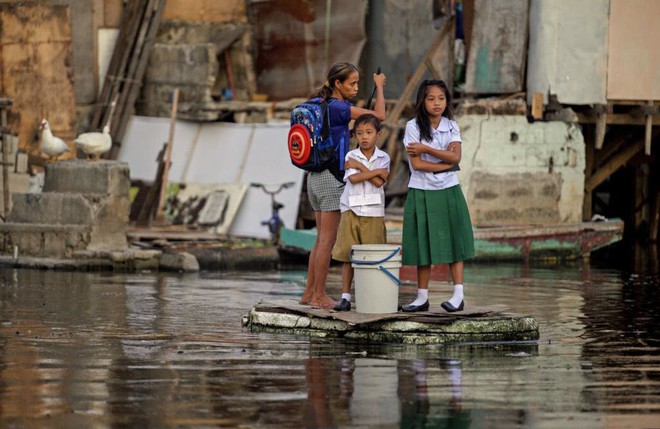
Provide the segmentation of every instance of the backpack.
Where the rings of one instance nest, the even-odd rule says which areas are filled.
[[[337,178],[336,172],[338,165],[338,160],[337,148],[333,141],[330,130],[329,105],[336,100],[327,101],[321,98],[314,98],[296,106],[292,111],[290,117],[291,128],[288,134],[288,149],[292,163],[297,167],[307,171],[318,172],[330,169]]]

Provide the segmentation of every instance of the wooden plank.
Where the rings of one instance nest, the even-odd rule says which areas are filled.
[[[139,19],[138,30],[135,40],[130,60],[127,65],[124,75],[125,80],[121,91],[118,97],[118,114],[113,122],[112,128],[115,140],[121,141],[123,131],[119,129],[123,121],[128,118],[132,106],[128,101],[133,91],[138,92],[138,84],[141,84],[141,77],[138,77],[136,73],[139,62],[141,61],[144,44],[149,27],[148,23],[151,21],[154,4],[159,0],[148,0],[144,3],[144,9],[139,10],[136,19]]]
[[[140,18],[139,14],[142,2],[137,1],[129,3],[124,8],[122,18],[122,24],[115,48],[108,69],[101,94],[98,99],[93,118],[90,125],[92,129],[100,129],[107,120],[107,109],[111,100],[117,99],[117,95],[123,85],[125,76],[125,70],[131,57],[136,35],[139,28]],[[117,108],[121,111],[124,107],[118,105]],[[111,123],[111,134],[114,130],[113,125]]]
[[[535,92],[532,96],[532,101],[531,114],[534,119],[539,120],[543,120],[543,93],[539,92]]]
[[[226,0],[222,1],[214,0],[169,0],[163,14],[163,19],[170,20],[176,20],[192,22],[228,22],[235,23],[240,22],[245,24],[248,20],[245,0]]]
[[[607,125],[646,125],[647,119],[646,117],[635,117],[628,114],[614,113],[608,113],[606,121]],[[577,113],[578,123],[585,124],[595,124],[597,121],[597,115],[590,115],[582,113]],[[660,115],[652,115],[652,125],[656,126],[660,125]]]
[[[628,144],[628,142],[634,140],[634,138],[636,133],[627,128],[619,132],[609,136],[607,140],[607,144],[602,149],[594,153],[593,167],[590,172],[590,173],[604,165],[613,155],[620,151],[623,146]],[[594,149],[593,145],[587,143],[587,147]]]
[[[608,163],[585,181],[585,189],[592,191],[612,174],[625,164],[643,148],[643,141],[640,140],[632,144],[627,147],[616,156],[611,159]]]
[[[161,182],[160,196],[158,205],[157,214],[159,216],[161,215],[165,200],[169,173],[170,169],[172,153],[172,148],[174,137],[178,104],[179,92],[179,87],[174,89],[171,111],[169,132],[165,156],[165,160]]]
[[[159,152],[156,161],[158,165],[156,175],[156,179],[149,189],[141,207],[137,211],[136,224],[144,226],[150,224],[153,217],[157,210],[158,200],[158,196],[160,195],[161,183],[161,179],[163,175],[166,146],[166,142]]]
[[[158,28],[162,15],[163,10],[166,4],[166,0],[155,0],[148,23],[148,31],[146,32],[144,41],[140,52],[135,71],[131,78],[132,89],[127,91],[128,98],[125,104],[125,108],[116,127],[116,140],[121,141],[131,113],[139,92],[137,89],[141,83],[147,66],[151,48],[155,40]]]

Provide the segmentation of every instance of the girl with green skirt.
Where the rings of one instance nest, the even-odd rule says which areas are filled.
[[[448,263],[454,284],[453,296],[440,305],[448,312],[462,311],[464,307],[463,282],[463,261],[474,257],[474,239],[468,208],[456,174],[461,157],[461,139],[458,125],[453,119],[450,94],[447,86],[443,80],[426,80],[419,86],[416,102],[416,117],[407,122],[403,141],[409,157],[410,178],[404,212],[402,264],[417,266],[418,296],[413,302],[400,308],[405,312],[427,311],[429,307],[428,293],[431,265]]]

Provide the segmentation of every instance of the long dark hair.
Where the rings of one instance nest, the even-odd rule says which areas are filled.
[[[424,80],[420,85],[417,94],[415,109],[416,113],[415,119],[420,132],[421,140],[432,141],[431,128],[431,124],[425,106],[425,99],[427,95],[429,87],[434,86],[438,87],[444,92],[446,99],[446,107],[442,114],[449,119],[453,119],[453,110],[449,88],[443,80],[429,79],[431,80]]]
[[[316,90],[311,96],[311,98],[320,97],[327,100],[332,94],[335,86],[335,82],[338,81],[343,82],[348,79],[349,75],[354,72],[359,72],[359,69],[353,64],[345,62],[339,62],[332,65],[327,74],[327,78],[322,87]]]

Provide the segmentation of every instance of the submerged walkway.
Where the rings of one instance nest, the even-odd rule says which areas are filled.
[[[465,342],[531,341],[539,339],[539,329],[537,321],[533,317],[510,313],[504,306],[466,306],[464,311],[449,314],[439,306],[432,306],[428,312],[408,313],[369,314],[354,312],[339,312],[317,308],[299,304],[294,300],[259,302],[243,318],[242,323],[253,332],[270,332],[333,338],[342,338],[378,342],[417,344],[435,344]]]

